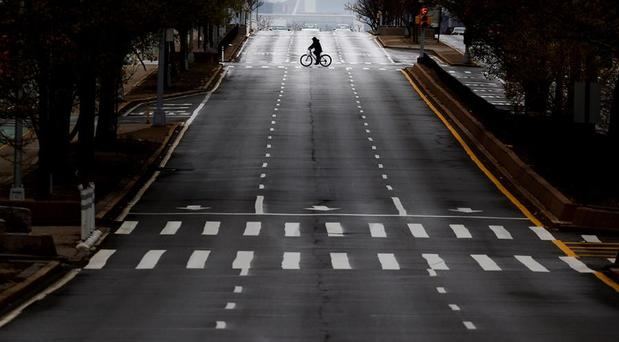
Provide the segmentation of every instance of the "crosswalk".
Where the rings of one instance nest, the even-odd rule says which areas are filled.
[[[195,105],[191,103],[163,103],[163,109],[167,116],[184,117],[189,117],[192,113],[192,109]],[[155,109],[154,105],[148,105],[139,107],[139,109],[129,112],[126,116],[139,116],[152,115]]]
[[[514,240],[512,233],[503,225],[470,226],[463,224],[450,224],[446,227],[438,227],[434,226],[430,228],[421,223],[409,223],[405,226],[393,225],[377,222],[371,222],[366,224],[365,232],[372,238],[383,239],[396,236],[400,237],[404,233],[413,239],[428,239],[435,235],[439,235],[444,238],[447,231],[456,239],[473,239],[480,236],[486,238],[490,236],[500,240]],[[146,230],[150,233],[156,231],[162,236],[173,236],[183,231],[185,224],[181,221],[166,221],[161,228],[156,229],[150,224],[133,221],[126,221],[115,231],[115,235],[130,235],[142,230]],[[340,222],[330,221],[332,222],[324,222],[324,233],[331,238],[344,238],[350,236],[363,236],[363,229],[360,233],[359,225],[346,225]],[[314,227],[303,227],[301,222],[284,222],[281,227],[271,224],[266,225],[269,230],[275,229],[282,232],[283,237],[292,238],[301,237],[305,234],[315,234]],[[232,225],[222,225],[222,221],[205,221],[200,235],[211,236],[217,236],[225,229],[235,229]],[[259,237],[265,229],[261,221],[246,221],[244,225],[242,237]],[[534,233],[530,237],[545,241],[555,240],[555,236],[543,227],[530,227],[530,231]],[[193,222],[190,229],[192,234],[197,231]]]
[[[446,271],[469,271],[471,266],[486,272],[517,271],[523,272],[548,273],[553,271],[564,271],[570,269],[579,273],[592,273],[595,272],[577,258],[564,256],[536,258],[530,255],[492,256],[485,254],[474,254],[459,256],[451,254],[447,256],[433,253],[389,252],[376,253],[371,256],[375,262],[368,259],[369,252],[355,252],[329,251],[324,253],[328,256],[330,263],[329,268],[333,270],[375,269],[385,271],[417,270]],[[237,251],[233,259],[229,261],[230,269],[239,270],[242,274],[247,275],[255,262],[264,256],[260,269],[269,269],[294,270],[325,268],[318,262],[321,257],[314,251],[285,251],[281,253],[280,263],[264,264],[273,261],[273,251],[264,251],[262,255],[252,250]],[[161,249],[146,250],[134,266],[128,266],[124,264],[114,266],[124,268],[129,267],[138,270],[153,270],[159,265],[161,260],[170,254],[180,252]],[[200,249],[191,251],[183,267],[187,269],[208,269],[209,259],[218,252],[213,250]],[[118,251],[113,249],[100,249],[83,269],[90,270],[100,270],[108,267],[112,259],[118,255]],[[222,255],[229,255],[228,251],[221,250]],[[562,263],[555,262],[557,257]],[[173,260],[178,256],[170,256]],[[521,265],[517,268],[514,264]]]

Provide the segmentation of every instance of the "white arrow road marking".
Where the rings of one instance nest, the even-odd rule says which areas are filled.
[[[514,258],[516,259],[523,264],[530,270],[534,272],[549,272],[549,270],[541,264],[535,260],[534,260],[532,256],[515,255]]]
[[[197,250],[192,252],[192,254],[189,259],[186,266],[187,269],[204,269],[208,258],[210,254],[210,250]]]
[[[167,251],[165,250],[149,250],[142,258],[138,265],[137,264],[136,269],[153,269],[157,264],[162,255]]]
[[[218,235],[221,223],[218,221],[207,221],[205,224],[202,235]]]
[[[594,271],[589,268],[586,264],[579,260],[575,257],[567,256],[561,256],[560,259],[571,267],[571,268],[580,273],[594,273]]]
[[[331,211],[338,210],[341,208],[331,208],[327,206],[319,205],[315,205],[310,208],[305,208],[305,210],[320,211]]]
[[[107,249],[101,249],[90,259],[88,264],[83,268],[86,269],[102,269],[106,264],[108,260],[116,251],[117,250]]]
[[[301,254],[298,252],[285,252],[282,260],[281,267],[286,270],[291,269],[297,270],[300,269],[300,264]]]
[[[426,231],[422,224],[408,224],[409,229],[414,238],[429,238],[429,236]]]
[[[449,268],[446,264],[444,260],[437,254],[422,254],[422,256],[427,262],[430,268],[431,269],[436,271],[437,270],[449,270]]]
[[[450,228],[451,228],[458,239],[467,239],[472,238],[470,231],[463,225],[459,224],[449,224]]]
[[[333,269],[351,269],[351,268],[347,254],[348,253],[330,253],[331,261]]]
[[[394,254],[390,253],[378,253],[377,255],[380,262],[383,270],[400,270],[400,266]]]
[[[138,221],[125,221],[121,226],[114,234],[125,235],[131,234],[136,227],[138,223]]]

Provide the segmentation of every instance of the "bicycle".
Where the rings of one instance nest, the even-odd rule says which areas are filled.
[[[315,57],[309,49],[308,52],[300,57],[300,62],[304,67],[308,67],[313,64],[315,63]],[[319,63],[324,67],[326,67],[330,66],[332,62],[332,57],[327,54],[321,54]]]

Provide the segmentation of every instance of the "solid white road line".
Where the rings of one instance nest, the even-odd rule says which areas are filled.
[[[261,228],[261,222],[251,221],[247,222],[246,223],[246,227],[243,236],[257,236],[260,234]]]
[[[300,223],[296,222],[286,222],[285,225],[285,236],[288,237],[299,237],[300,235]]]
[[[207,221],[205,224],[202,235],[212,235],[210,236],[218,235],[221,223],[222,222],[216,221]]]
[[[257,196],[255,204],[255,213],[258,214],[264,214],[264,207],[263,209],[264,201],[264,196]]]
[[[595,235],[582,235],[582,237],[585,242],[596,243],[601,243],[601,240]]]
[[[162,255],[167,251],[165,250],[149,250],[142,258],[138,265],[137,264],[136,269],[153,269],[157,264]]]
[[[484,271],[501,271],[501,269],[491,258],[484,254],[472,254],[471,256],[480,266]]]
[[[554,236],[543,227],[542,227],[533,226],[529,228],[537,235],[539,239],[546,241],[556,240]]]
[[[449,270],[449,268],[446,264],[444,260],[437,254],[422,254],[422,256],[427,262],[430,268],[431,269],[436,271],[437,270]]]
[[[516,259],[524,265],[530,270],[534,272],[549,272],[549,270],[541,264],[538,262],[531,256],[515,255],[514,258]]]
[[[343,237],[343,228],[339,222],[326,222],[325,224],[327,232],[329,237]]]
[[[459,224],[449,224],[450,228],[451,228],[458,239],[465,239],[472,238],[470,231],[463,225]]]
[[[351,269],[351,266],[348,259],[347,253],[330,253],[332,268],[335,269]]]
[[[180,228],[182,223],[181,221],[168,221],[163,229],[161,230],[160,235],[175,235]]]
[[[369,223],[369,227],[371,235],[374,238],[385,238],[387,237],[385,229],[383,224],[379,223]]]
[[[86,269],[101,269],[106,265],[107,261],[116,251],[117,250],[111,249],[102,249],[98,251],[97,251],[89,261],[89,263],[83,268]]]
[[[408,224],[409,229],[414,238],[429,238],[429,236],[426,231],[422,224]]]
[[[383,270],[400,270],[400,266],[394,254],[390,253],[378,253],[377,255],[380,262]]]
[[[210,254],[210,250],[194,250],[187,263],[186,268],[189,269],[204,269],[208,258]]]
[[[580,273],[594,273],[594,271],[589,268],[586,264],[579,260],[575,257],[567,256],[561,256],[560,259],[571,267],[571,268]]]
[[[464,326],[469,330],[475,330],[477,329],[475,325],[472,322],[468,321],[463,321]]]
[[[252,251],[237,251],[237,253],[236,257],[233,262],[232,267],[234,269],[239,269],[245,272],[245,273],[250,269],[252,260],[253,260],[254,256],[254,252]]]
[[[300,269],[300,264],[301,254],[298,252],[285,252],[282,259],[281,268],[286,270],[288,269],[292,269],[296,270]]]
[[[114,234],[125,235],[131,234],[136,227],[138,223],[138,221],[124,221],[121,226]]]
[[[455,304],[449,304],[450,309],[453,311],[459,311],[461,310],[459,306]]]
[[[398,212],[399,216],[407,216],[407,212],[404,208],[399,198],[397,197],[392,197],[392,200]]]
[[[509,231],[508,231],[502,226],[494,225],[490,225],[489,228],[493,231],[497,238],[497,239],[508,240],[512,240],[513,238]]]

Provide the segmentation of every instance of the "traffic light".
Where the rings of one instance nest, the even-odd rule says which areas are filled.
[[[423,27],[429,27],[431,24],[431,16],[427,14],[429,14],[429,9],[426,7],[422,7],[419,12],[419,13],[415,18],[415,23]]]

